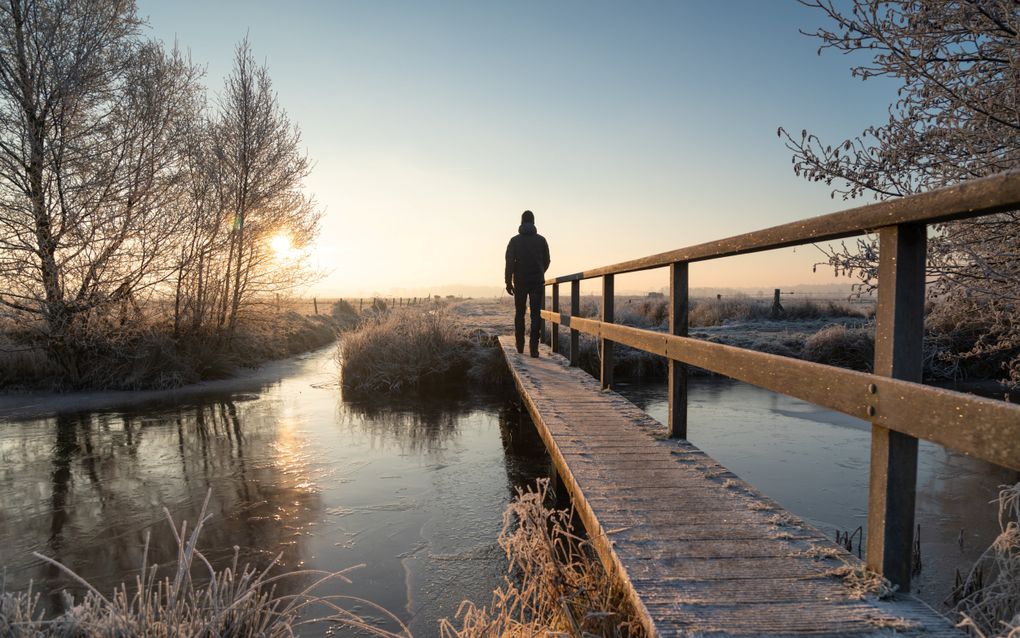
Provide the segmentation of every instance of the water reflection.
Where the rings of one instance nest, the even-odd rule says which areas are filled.
[[[280,550],[287,566],[302,563],[301,546],[294,540],[323,507],[301,471],[301,455],[286,454],[288,429],[264,412],[248,420],[245,407],[227,399],[188,405],[96,413],[67,413],[29,423],[5,424],[0,431],[0,563],[8,566],[9,587],[22,588],[31,579],[53,590],[50,603],[59,604],[58,589],[81,593],[81,587],[56,567],[30,556],[34,550],[66,564],[105,592],[133,573],[141,564],[146,533],[151,533],[150,561],[165,565],[177,557],[172,530],[164,521],[163,506],[178,520],[195,521],[207,491],[211,490],[210,511],[214,518],[206,525],[201,542],[211,559],[230,557],[234,544],[242,547],[242,557],[264,566]]]
[[[450,397],[445,399],[431,395],[413,401],[407,398],[392,402],[375,401],[345,402],[339,405],[338,423],[368,436],[373,446],[396,448],[400,453],[433,456],[440,455],[450,441],[458,435],[458,422],[477,408],[469,397]]]
[[[80,593],[80,588],[60,571],[30,556],[34,550],[57,559],[104,591],[133,576],[140,565],[146,533],[152,533],[150,561],[166,564],[177,557],[172,532],[163,515],[164,505],[177,521],[195,521],[207,492],[211,489],[210,514],[199,546],[214,565],[226,566],[238,545],[242,558],[262,567],[280,552],[284,566],[337,570],[364,563],[353,575],[354,584],[327,583],[320,593],[361,595],[395,612],[421,636],[436,635],[438,618],[453,615],[464,598],[485,601],[503,576],[506,562],[496,542],[504,509],[517,487],[549,475],[551,465],[531,422],[512,395],[465,392],[388,404],[344,401],[337,388],[330,350],[307,358],[275,383],[224,393],[191,394],[176,401],[138,403],[124,408],[64,412],[39,418],[0,418],[0,565],[8,566],[8,588],[24,589],[32,579],[54,608],[59,606],[61,588]]]

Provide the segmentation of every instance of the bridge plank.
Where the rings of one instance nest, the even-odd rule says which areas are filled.
[[[710,634],[721,636],[887,636],[892,629],[905,636],[962,636],[947,620],[909,595],[897,595],[892,600],[856,599],[842,580],[829,573],[844,562],[860,567],[860,561],[828,541],[821,532],[786,511],[688,442],[664,439],[664,427],[619,395],[601,388],[599,382],[543,347],[540,359],[517,355],[512,338],[500,337],[500,343],[521,394],[594,545],[610,572],[619,576],[651,636]],[[824,547],[841,558],[815,558],[809,551]]]

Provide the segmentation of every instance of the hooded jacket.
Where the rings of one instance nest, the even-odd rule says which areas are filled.
[[[529,289],[542,284],[545,279],[545,273],[550,264],[550,256],[548,244],[545,238],[538,234],[534,223],[522,223],[519,228],[518,234],[511,239],[506,250],[505,282],[508,286],[512,283],[519,289]]]

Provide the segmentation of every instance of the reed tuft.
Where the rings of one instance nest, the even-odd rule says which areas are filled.
[[[574,533],[570,511],[550,509],[546,505],[549,494],[548,480],[539,480],[535,489],[517,489],[517,497],[506,509],[499,543],[510,563],[503,584],[495,590],[488,606],[480,607],[471,602],[463,602],[454,619],[441,620],[440,631],[442,638],[516,637],[548,635],[599,636],[618,638],[645,636],[644,631],[619,585],[605,570],[588,541]]]

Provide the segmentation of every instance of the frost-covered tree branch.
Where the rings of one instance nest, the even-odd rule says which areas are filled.
[[[800,0],[823,15],[826,24],[807,34],[820,40],[819,52],[866,53],[870,60],[851,69],[854,76],[864,80],[883,76],[901,81],[897,99],[889,108],[887,122],[869,127],[850,139],[828,144],[806,130],[797,137],[781,127],[778,133],[792,153],[795,174],[831,186],[833,197],[885,199],[913,194],[971,179],[1020,168],[1020,4],[1012,0],[895,0],[857,0],[838,4],[830,0]],[[1012,380],[1020,383],[1020,218],[1013,212],[980,219],[940,225],[930,243],[929,264],[932,294],[941,300],[944,313],[948,307],[986,322],[988,336],[964,356],[994,353],[1004,358]],[[828,262],[839,272],[858,276],[868,286],[875,284],[877,247],[872,237],[856,244],[825,247]]]

